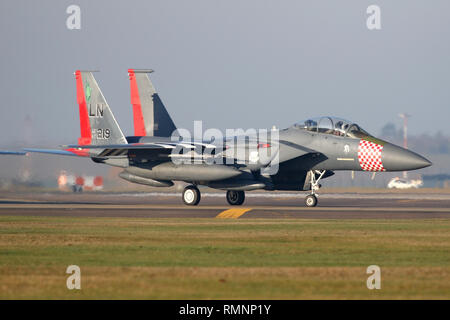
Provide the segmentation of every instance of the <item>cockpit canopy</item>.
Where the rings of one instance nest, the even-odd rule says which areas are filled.
[[[322,116],[324,117],[311,118],[305,121],[294,124],[294,127],[300,129],[309,131],[335,135],[339,136],[356,138],[360,138],[370,136],[370,134],[365,131],[358,125],[347,120],[335,117]]]

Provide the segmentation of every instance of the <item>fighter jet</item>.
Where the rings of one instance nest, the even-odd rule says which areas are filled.
[[[200,140],[188,139],[179,133],[181,129],[176,127],[147,75],[152,70],[135,70],[129,69],[131,100],[133,108],[134,136],[124,136],[92,73],[88,71],[76,71],[75,75],[80,118],[81,135],[77,144],[64,146],[61,150],[27,149],[24,151],[87,157],[95,162],[123,168],[119,176],[130,182],[158,187],[172,186],[174,180],[188,183],[182,194],[182,200],[187,205],[196,205],[200,202],[201,194],[198,186],[202,185],[226,191],[226,199],[230,205],[243,205],[246,190],[288,190],[309,192],[305,199],[306,206],[313,207],[317,205],[317,192],[320,187],[320,181],[331,176],[338,170],[381,172],[414,170],[430,166],[431,162],[418,154],[372,136],[357,124],[340,118],[325,116],[298,122],[283,130],[270,130],[219,138],[213,135]]]

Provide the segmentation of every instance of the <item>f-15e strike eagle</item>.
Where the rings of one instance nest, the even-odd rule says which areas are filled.
[[[85,157],[90,157],[94,162],[124,168],[119,177],[134,183],[160,187],[172,186],[174,181],[183,181],[189,184],[182,193],[182,199],[186,205],[198,205],[201,195],[197,186],[202,185],[227,191],[226,197],[229,205],[241,205],[245,200],[245,191],[260,189],[310,191],[305,200],[306,207],[314,207],[317,203],[316,194],[320,180],[332,176],[336,170],[370,171],[374,172],[414,170],[430,166],[431,162],[416,153],[376,138],[368,133],[355,123],[339,118],[326,116],[303,121],[281,130],[268,130],[265,135],[260,133],[228,137],[195,140],[176,135],[177,129],[148,77],[152,70],[130,70],[129,74],[134,124],[134,136],[126,137],[119,126],[92,73],[88,71],[75,71],[77,99],[79,107],[81,136],[78,140],[78,144],[65,146],[60,150],[38,149],[25,149],[25,151]]]

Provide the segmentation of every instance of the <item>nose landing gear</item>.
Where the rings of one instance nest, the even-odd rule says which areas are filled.
[[[317,201],[316,191],[319,190],[320,186],[319,182],[321,178],[322,178],[326,171],[327,170],[310,170],[309,173],[310,176],[311,194],[306,197],[305,199],[305,203],[307,207],[314,207],[317,205],[318,199]],[[316,175],[318,175],[317,179]]]
[[[305,202],[306,206],[309,207],[315,207],[317,204],[317,200],[318,202],[316,195],[312,194],[311,194],[307,196],[306,195]]]

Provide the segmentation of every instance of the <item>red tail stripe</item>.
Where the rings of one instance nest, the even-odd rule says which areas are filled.
[[[81,73],[78,69],[75,73],[77,93],[77,101],[79,106],[80,126],[80,132],[81,136],[78,140],[78,145],[90,145],[92,140],[90,123],[88,113],[86,100],[83,85]]]
[[[131,102],[133,109],[134,133],[135,136],[146,136],[146,132],[143,114],[140,99],[138,87],[134,71],[132,68],[128,70],[130,82]]]

